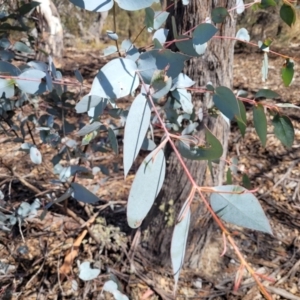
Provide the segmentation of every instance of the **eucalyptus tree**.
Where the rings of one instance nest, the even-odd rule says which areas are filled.
[[[147,249],[151,249],[151,256],[162,265],[168,265],[170,261],[170,249],[172,233],[181,207],[188,198],[191,188],[191,183],[179,163],[177,157],[169,146],[165,152],[167,162],[166,179],[161,191],[156,199],[156,203],[148,217],[149,222],[147,227],[151,234],[147,234],[144,238],[148,245]],[[206,89],[208,84],[217,87],[223,86],[232,89],[234,50],[234,40],[228,39],[222,39],[222,37],[234,37],[236,33],[236,11],[232,10],[222,22],[216,25],[218,38],[210,40],[204,53],[200,55],[194,52],[191,59],[186,61],[183,73],[190,77],[195,83],[193,87]],[[214,174],[210,174],[208,160],[197,160],[185,159],[185,163],[199,186],[213,186],[222,185],[224,178],[224,162],[227,152],[228,139],[230,130],[228,121],[221,115],[216,116],[212,111],[214,105],[212,94],[191,91],[195,116],[194,121],[198,123],[197,128],[197,137],[201,140],[205,140],[205,128],[209,129],[222,143],[223,153],[218,163],[211,163],[211,170]],[[194,268],[213,279],[212,271],[219,272],[218,268],[210,268],[207,264],[217,265],[217,262],[212,262],[205,254],[205,248],[209,249],[211,237],[216,235],[215,225],[203,202],[195,199],[194,201],[187,247],[186,261],[189,267]],[[228,0],[225,7],[222,0],[203,1],[191,0],[187,6],[183,5],[184,1],[174,2],[174,6],[169,9],[170,14],[167,24],[170,33],[172,33],[172,17],[175,17],[179,38],[189,37],[188,33],[202,23],[211,21],[213,8],[220,7],[229,10],[236,6],[236,0]],[[184,50],[179,41],[171,46],[172,50],[177,51]],[[174,40],[174,34],[169,34],[169,40]],[[215,256],[211,256],[211,259],[222,259]],[[167,7],[171,5],[172,1],[168,1]]]
[[[222,221],[271,234],[272,230],[264,212],[258,201],[251,192],[240,186],[231,184],[223,185],[230,124],[234,119],[243,135],[247,126],[246,110],[241,97],[232,92],[234,40],[249,42],[250,38],[246,29],[242,28],[236,34],[236,14],[242,12],[246,6],[242,0],[234,1],[213,0],[202,2],[197,0],[167,1],[167,10],[154,11],[151,6],[156,0],[69,0],[82,9],[102,13],[114,9],[117,4],[123,10],[132,11],[145,9],[144,27],[151,35],[154,44],[139,49],[129,39],[119,42],[116,29],[106,32],[114,44],[103,50],[105,56],[114,55],[99,71],[93,81],[90,91],[74,107],[66,101],[70,96],[62,79],[62,73],[57,71],[50,55],[48,64],[32,60],[20,69],[7,61],[0,63],[0,71],[6,74],[1,77],[2,92],[7,99],[1,107],[1,112],[32,98],[34,103],[36,95],[46,93],[51,94],[47,99],[52,105],[57,116],[64,116],[64,109],[75,108],[77,113],[88,113],[89,123],[77,132],[78,141],[71,139],[62,142],[54,123],[54,116],[50,114],[38,119],[34,114],[21,120],[20,126],[14,126],[17,142],[22,142],[21,149],[29,153],[31,161],[36,164],[43,164],[42,156],[31,134],[33,144],[25,142],[26,135],[24,124],[31,121],[39,131],[42,142],[56,147],[61,146],[58,154],[53,157],[53,171],[60,179],[54,182],[69,186],[67,191],[60,197],[47,204],[44,215],[53,203],[65,200],[72,196],[76,200],[91,204],[97,203],[100,198],[76,181],[76,172],[82,172],[91,176],[91,170],[79,165],[82,159],[89,159],[84,150],[89,146],[94,151],[108,151],[104,141],[109,143],[112,151],[119,156],[118,129],[113,124],[101,123],[101,117],[106,107],[110,116],[119,120],[124,129],[123,166],[125,178],[132,170],[132,166],[141,149],[150,151],[137,170],[128,198],[127,209],[127,223],[136,233],[136,240],[140,242],[136,253],[148,257],[153,266],[168,266],[171,262],[176,286],[184,261],[189,268],[198,270],[199,275],[215,283],[221,270],[219,251],[213,253],[211,245],[220,235],[211,217],[223,232],[224,239],[233,245],[241,264],[241,269],[246,268],[252,275],[267,298],[271,299],[256,275],[239,251],[229,231]],[[278,97],[272,90],[260,89],[253,99],[246,99],[253,107],[253,119],[256,131],[263,145],[266,145],[267,129],[266,111],[271,115],[275,134],[285,146],[292,147],[294,131],[291,121],[280,110],[281,106],[265,105],[256,99]],[[33,51],[23,43],[12,43],[5,37],[1,37],[1,56],[11,61],[11,49],[21,51]],[[290,26],[295,23],[295,10],[292,2],[285,1],[280,8],[280,17]],[[284,85],[289,86],[293,80],[294,62],[286,55],[281,74]],[[263,52],[262,77],[266,80],[268,73],[268,53],[272,40],[268,39],[255,45]],[[134,99],[129,110],[118,108],[118,99],[132,95]],[[61,166],[60,161],[63,157],[70,160],[70,152],[80,157],[78,165]],[[35,2],[19,8],[20,20],[40,3]],[[272,0],[249,3],[263,8],[278,4]],[[49,1],[43,16],[51,24],[57,24],[58,17],[50,21],[46,13],[51,5]],[[15,91],[21,95],[19,101],[13,102],[8,100],[15,95]],[[75,76],[79,83],[83,85],[83,78],[77,69]],[[94,139],[101,133],[101,144]],[[14,13],[2,19],[16,18]],[[5,28],[11,28],[9,23],[5,23]],[[57,32],[55,27],[50,33]],[[15,131],[20,130],[20,137]]]

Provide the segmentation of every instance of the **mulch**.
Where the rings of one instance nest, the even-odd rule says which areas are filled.
[[[98,172],[93,179],[76,178],[76,182],[83,184],[87,188],[94,191],[101,201],[96,205],[86,205],[69,198],[67,208],[63,202],[52,206],[44,219],[40,220],[42,209],[38,209],[38,215],[13,226],[10,231],[0,230],[0,299],[113,299],[110,293],[101,293],[104,283],[110,279],[117,280],[123,292],[131,299],[172,299],[173,280],[171,270],[154,270],[139,252],[133,259],[132,252],[133,238],[126,223],[126,200],[134,176],[132,172],[125,181],[121,169],[115,173],[114,164],[122,165],[122,157],[109,153],[94,153],[93,160],[84,162],[87,168],[102,165],[109,169],[109,176]],[[247,107],[249,123],[244,139],[234,126],[231,134],[228,158],[237,158],[239,172],[234,178],[235,183],[242,184],[242,174],[246,173],[270,221],[274,236],[239,228],[233,226],[237,243],[251,265],[259,273],[272,278],[274,282],[263,280],[269,292],[277,299],[300,299],[300,275],[299,271],[300,259],[300,175],[300,110],[286,109],[286,113],[291,119],[295,128],[295,142],[291,149],[284,148],[273,133],[272,127],[268,127],[268,139],[266,147],[262,147],[253,127],[251,107]],[[30,162],[29,154],[19,151],[20,145],[2,132],[0,138],[2,146],[0,150],[0,189],[5,197],[0,200],[1,213],[14,213],[23,201],[32,203],[35,198],[39,198],[43,206],[53,199],[62,195],[66,190],[66,186],[49,183],[56,178],[52,173],[51,158],[56,150],[40,142],[37,131],[33,133],[43,155],[44,164],[36,165]],[[229,248],[224,257],[224,261],[227,279],[214,286],[198,277],[196,270],[183,269],[180,276],[177,299],[263,299],[251,277],[245,273],[239,291],[233,292],[233,285],[239,265],[233,250]],[[263,84],[260,77],[261,56],[257,54],[250,55],[238,54],[235,61],[235,90],[241,89],[246,90],[251,95],[261,88],[269,88],[279,93],[283,98],[277,101],[300,105],[299,72],[297,65],[293,85],[288,88],[283,87],[280,78],[280,69],[284,59],[270,57],[270,78]],[[91,51],[80,53],[70,48],[65,58],[67,80],[74,81],[73,70],[78,67],[84,78],[89,78],[85,83],[85,88],[81,93],[86,94],[91,81],[103,63],[98,53]],[[93,267],[101,269],[101,274],[93,281],[83,281],[79,279],[79,264],[84,261],[90,261]],[[69,111],[66,116],[68,122],[78,128],[77,118]],[[24,115],[30,114],[32,108],[28,104],[16,113]],[[65,259],[70,253],[77,254],[67,265]],[[40,107],[39,114],[46,113],[48,104]],[[68,272],[61,274],[62,265]],[[79,239],[80,243],[75,250],[74,246]],[[26,135],[26,141],[30,143],[30,136]],[[79,92],[77,87],[74,91],[77,96]],[[223,249],[216,249],[220,255]],[[265,100],[273,104],[275,100]],[[122,105],[128,106],[125,99]],[[222,241],[218,241],[218,246],[222,245]]]

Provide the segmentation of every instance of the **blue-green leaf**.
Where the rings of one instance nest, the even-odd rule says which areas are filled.
[[[135,176],[130,192],[128,200],[127,209],[127,220],[128,224],[131,228],[135,228],[139,227],[146,216],[150,210],[163,184],[165,177],[166,164],[163,150],[158,151],[154,150],[144,160],[138,170]]]
[[[219,140],[207,129],[205,129],[206,142],[206,146],[197,146],[191,147],[184,141],[180,141],[178,145],[178,149],[181,155],[186,158],[194,160],[214,160],[218,159],[222,156],[223,152],[223,149],[221,144]]]
[[[241,115],[240,108],[238,101],[233,93],[229,88],[222,86],[221,87],[217,87],[215,90],[215,94],[213,96],[213,100],[216,106],[225,116],[230,119],[231,121],[234,117],[242,119]]]
[[[100,12],[105,12],[109,10],[113,7],[114,1],[112,0],[70,0],[73,4],[81,8],[89,11]]]
[[[230,223],[247,228],[273,234],[268,220],[259,202],[255,196],[243,187],[232,185],[228,185],[226,186],[220,186],[214,187],[215,193],[212,193],[210,197],[211,206],[215,213],[223,220]]]
[[[199,25],[198,25],[194,31],[193,32],[193,43],[197,52],[196,48],[198,45],[202,45],[209,41],[215,34],[218,30],[216,27],[209,23],[203,23]]]
[[[34,69],[30,69],[18,75],[20,76],[16,80],[16,82],[18,86],[23,92],[31,94],[40,94],[44,93],[47,89],[46,80],[45,81],[46,74],[45,72],[38,70]]]
[[[75,182],[72,182],[71,185],[73,192],[72,196],[78,201],[80,201],[86,203],[95,203],[99,201],[99,198],[94,194],[87,189],[81,185]]]
[[[159,51],[161,50],[152,50],[141,54],[137,62],[139,71],[144,80],[146,84],[150,84],[152,78],[154,73],[157,69],[160,70],[164,70],[168,65],[168,69],[166,71],[166,75],[174,79],[179,75],[182,70],[184,66],[184,62],[189,59],[189,57],[180,53],[176,53],[169,50]]]
[[[279,94],[269,89],[261,89],[255,94],[255,98],[269,98],[267,99],[279,98],[280,96]]]
[[[149,104],[146,98],[143,94],[139,94],[135,99],[132,104],[128,114],[126,123],[125,127],[124,138],[124,153],[123,157],[124,171],[125,177],[126,177],[131,167],[139,152],[144,140],[147,131],[149,127],[151,114],[151,109]]]
[[[93,82],[90,94],[98,96],[104,98],[115,100],[119,98],[127,96],[137,89],[139,83],[139,79],[136,73],[137,69],[136,63],[130,59],[122,58],[116,58],[107,63],[99,72],[96,76]]]
[[[189,230],[191,211],[190,213],[190,208],[186,208],[185,214],[180,222],[176,224],[173,233],[171,245],[171,255],[172,267],[174,276],[175,284],[174,290],[176,290],[177,285],[181,268],[182,268],[184,262],[184,258],[185,254],[188,235]],[[184,206],[180,213],[180,216],[183,212],[184,209],[185,211],[185,206]]]

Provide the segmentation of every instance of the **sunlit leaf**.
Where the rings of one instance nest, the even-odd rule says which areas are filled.
[[[248,32],[247,29],[243,28],[241,28],[241,30],[240,28],[236,34],[236,38],[240,40],[248,42],[250,41],[250,37]]]
[[[155,32],[152,38],[152,40],[157,39],[161,44],[165,43],[166,40],[168,35],[169,30],[167,29],[161,28],[156,31]]]
[[[146,97],[142,94],[139,94],[135,99],[132,104],[128,115],[125,127],[124,136],[124,153],[123,157],[124,171],[126,177],[133,163],[139,152],[145,137],[147,131],[149,127],[151,114],[151,109]]]
[[[70,0],[73,4],[81,8],[89,11],[100,12],[105,12],[109,10],[113,7],[114,1],[112,0]]]
[[[300,109],[300,107],[290,103],[276,103],[275,105],[279,107],[286,108],[291,108]]]
[[[110,61],[103,67],[100,70],[94,79],[90,93],[90,94],[99,96],[100,97],[115,100],[119,98],[127,96],[137,89],[139,84],[139,80],[136,73],[137,69],[136,63],[130,59],[122,58],[117,58]]]
[[[0,79],[0,97],[3,98],[8,98],[6,99],[13,97],[15,94],[14,81],[12,80]]]
[[[245,8],[244,1],[242,0],[236,0],[236,10],[237,14],[240,14],[244,12]]]
[[[46,76],[45,72],[38,70],[34,69],[30,69],[18,75],[20,76],[16,80],[16,82],[18,86],[23,92],[31,94],[40,94],[44,93],[47,89],[47,87],[45,77]]]
[[[115,0],[115,2],[117,2],[120,7],[121,8],[125,10],[134,11],[142,9],[148,7],[149,7],[157,0],[141,0],[137,1],[133,0]],[[86,0],[88,1],[90,0]]]
[[[273,234],[268,220],[259,202],[254,195],[244,188],[239,186],[231,185],[227,185],[225,186],[220,186],[214,187],[215,193],[212,193],[210,197],[210,201],[212,208],[217,215],[223,220],[230,223],[247,228]]]
[[[127,220],[128,224],[131,228],[135,228],[139,227],[146,216],[150,210],[158,194],[161,189],[165,177],[166,163],[163,150],[158,151],[154,150],[144,159],[135,176],[129,195],[127,207]]]
[[[86,112],[90,110],[90,108],[97,106],[97,105],[104,99],[100,97],[95,95],[92,95],[88,94],[90,95],[86,95],[76,104],[75,108],[77,113],[82,113]]]
[[[90,266],[90,262],[84,262],[80,264],[79,269],[80,273],[79,274],[79,278],[84,281],[88,281],[97,278],[100,273],[100,269],[92,269]]]
[[[109,39],[115,41],[119,40],[118,39],[118,35],[113,31],[107,30],[106,32]]]
[[[195,84],[195,81],[194,81],[189,77],[185,74],[181,73],[173,80],[173,85],[171,89],[172,90],[176,89],[177,88],[186,88],[190,87]]]
[[[191,211],[190,213],[190,208],[187,208],[185,212],[185,214],[180,222],[176,224],[173,232],[171,244],[171,255],[172,267],[174,276],[175,284],[174,290],[176,290],[180,272],[184,262],[184,258],[186,249],[187,239],[189,230]],[[182,210],[184,210],[185,208],[184,206]],[[182,214],[181,210],[180,216]]]
[[[42,156],[39,150],[34,146],[30,148],[30,157],[31,161],[35,164],[41,164],[42,162]]]

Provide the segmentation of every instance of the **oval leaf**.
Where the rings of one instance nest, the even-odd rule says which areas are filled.
[[[279,94],[271,90],[267,89],[261,89],[255,94],[255,98],[265,98],[269,99],[278,98],[281,96]]]
[[[288,25],[291,27],[296,21],[296,13],[295,8],[291,5],[293,4],[286,4],[284,3],[281,7],[280,12],[280,16],[283,21]]]
[[[256,105],[258,106],[254,106],[253,111],[253,117],[255,129],[258,135],[263,146],[264,148],[266,144],[267,130],[267,119],[264,110],[263,106],[260,104]]]
[[[214,103],[217,107],[225,116],[231,120],[235,117],[242,119],[240,118],[242,118],[238,101],[233,93],[229,88],[222,86],[221,87],[217,87],[215,90],[215,94],[213,95],[213,99]]]
[[[150,210],[163,184],[165,176],[166,164],[163,150],[158,151],[154,150],[144,160],[139,168],[137,172],[131,188],[128,200],[127,209],[127,219],[128,225],[132,228],[136,228],[140,226],[143,220],[146,216]]]
[[[281,74],[283,82],[285,86],[289,86],[291,84],[294,74],[294,63],[289,59],[287,59],[286,62],[281,70]]]
[[[245,8],[244,1],[242,0],[236,0],[236,10],[237,14],[240,14],[244,12]]]
[[[114,100],[123,97],[127,96],[137,89],[139,84],[139,80],[136,73],[137,67],[135,62],[129,59],[123,58],[116,58],[107,63],[99,72],[96,76],[93,82],[90,94],[96,95],[103,98],[108,98]]]
[[[175,226],[173,233],[171,245],[171,258],[173,271],[174,275],[175,285],[174,290],[176,290],[179,277],[180,271],[183,265],[186,248],[187,239],[189,230],[190,220],[190,214],[191,216],[190,208],[188,208],[185,213],[185,215],[183,219],[178,223]],[[185,209],[185,206],[182,208]]]
[[[244,188],[239,186],[231,185],[226,186],[218,186],[213,188],[217,193],[212,193],[210,197],[211,206],[215,213],[223,220],[230,223],[247,228],[273,234],[268,220],[259,202],[254,195]]]
[[[238,101],[240,112],[240,117],[236,117],[236,120],[239,128],[243,137],[244,137],[246,130],[247,123],[246,110],[243,102],[239,100]]]
[[[218,30],[216,27],[209,23],[203,23],[199,25],[198,25],[194,31],[193,32],[193,43],[197,52],[198,54],[198,52],[196,49],[198,45],[202,45],[209,41],[215,34]]]
[[[124,136],[124,153],[123,157],[124,173],[125,177],[126,177],[131,167],[139,152],[144,140],[147,131],[149,127],[151,114],[151,109],[147,100],[145,96],[140,93],[135,99],[132,104],[128,115],[125,127]]]
[[[35,147],[31,147],[30,150],[30,157],[31,161],[35,164],[41,164],[42,162],[42,156],[39,150]]]
[[[287,147],[291,147],[293,143],[295,134],[293,125],[289,118],[286,116],[281,116],[278,114],[273,118],[272,122],[274,127],[274,132],[276,136],[282,143],[284,145]]]
[[[248,42],[250,41],[250,37],[248,32],[247,29],[243,28],[241,28],[241,30],[240,28],[236,34],[236,38],[240,40]]]
[[[46,77],[46,73],[42,71],[34,69],[30,69],[18,75],[20,76],[16,80],[16,82],[18,86],[23,92],[31,94],[40,94],[44,93],[47,89],[46,81],[44,78]]]

